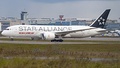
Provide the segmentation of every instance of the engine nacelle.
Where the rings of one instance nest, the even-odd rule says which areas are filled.
[[[55,39],[55,34],[51,32],[44,32],[46,33],[42,33],[41,36],[43,40],[51,40]]]

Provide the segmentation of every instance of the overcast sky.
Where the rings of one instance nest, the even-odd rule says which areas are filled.
[[[100,15],[104,10],[110,8],[111,10],[110,14],[109,19],[118,19],[120,16],[120,0],[0,0],[0,17],[16,17],[20,18],[20,15],[21,11],[25,11],[24,10],[28,12],[29,13],[28,17],[33,18],[33,17],[38,18],[58,18],[58,15],[65,15],[66,18],[89,18],[94,19]]]

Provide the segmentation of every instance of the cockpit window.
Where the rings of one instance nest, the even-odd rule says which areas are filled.
[[[6,30],[11,30],[8,28],[6,28]]]

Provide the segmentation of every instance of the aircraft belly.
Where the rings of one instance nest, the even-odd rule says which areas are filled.
[[[87,37],[95,35],[97,35],[97,33],[93,31],[87,30],[89,31],[83,31],[72,33],[70,33],[70,36],[73,37],[78,38]]]
[[[83,37],[84,35],[84,33],[82,32],[77,32],[73,33],[70,33],[70,36],[73,37],[77,38],[78,37]]]

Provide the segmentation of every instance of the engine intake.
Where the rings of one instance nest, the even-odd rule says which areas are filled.
[[[51,40],[55,39],[55,34],[51,32],[44,32],[46,33],[42,33],[41,36],[43,40]]]

